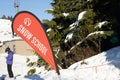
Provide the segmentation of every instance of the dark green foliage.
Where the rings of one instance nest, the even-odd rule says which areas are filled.
[[[36,62],[31,62],[26,65],[30,67],[37,65],[36,64]]]
[[[50,30],[51,29],[48,33],[48,36],[50,40],[51,45],[53,49],[54,54],[57,59],[57,64],[63,68],[67,68],[72,64],[78,61],[82,60],[84,61],[80,64],[88,64],[83,60],[85,59],[92,56],[97,54],[103,51],[119,45],[120,43],[120,17],[118,14],[120,11],[118,10],[120,7],[119,3],[120,1],[118,0],[74,0],[53,0],[53,3],[50,4],[53,6],[53,10],[48,10],[46,11],[54,16],[55,17],[51,20],[44,20],[43,22],[45,26],[49,26]],[[36,63],[33,62],[28,64],[30,65],[28,66],[32,66],[36,65],[39,66],[39,67],[44,65],[47,70],[51,69],[49,65],[40,57]],[[66,37],[68,33],[70,33],[73,32],[73,37],[66,42],[65,41]],[[79,13],[84,12],[82,11],[86,11],[81,20],[78,21],[78,17]],[[78,22],[78,24],[71,27],[75,27],[73,29],[69,29],[71,28],[70,25],[76,22],[77,22]],[[103,26],[98,25],[102,23],[105,23],[101,25]],[[29,62],[30,61],[28,59],[27,62]],[[66,16],[63,14],[67,14]],[[45,28],[48,29],[48,28],[49,27]]]
[[[81,65],[86,64],[87,66],[88,63],[84,61],[83,62],[82,60]]]
[[[30,75],[34,74],[36,71],[36,69],[32,69],[28,71],[27,74]]]
[[[4,15],[3,14],[2,19],[6,19],[8,18]]]
[[[58,62],[61,67],[66,68],[69,66],[73,63],[77,61],[82,60],[89,57],[99,53],[103,51],[111,48],[115,46],[120,43],[119,40],[120,38],[119,36],[120,32],[119,34],[120,27],[119,29],[120,23],[119,25],[120,19],[114,15],[116,14],[118,8],[120,7],[119,4],[120,1],[118,0],[95,0],[69,0],[71,1],[65,0],[55,0],[50,4],[53,6],[53,10],[48,10],[48,13],[52,14],[55,17],[50,21],[46,21],[46,23],[50,26],[51,30],[49,33],[49,37],[52,44],[53,49],[55,54],[58,53],[57,50],[57,49],[61,48],[60,49],[58,56]],[[65,43],[66,35],[71,32],[73,32],[73,34],[72,38]],[[78,21],[78,17],[79,13],[84,12],[82,11],[86,11],[86,12],[83,16],[83,18],[79,21]],[[70,30],[70,24],[75,23],[77,20],[79,25],[75,25],[73,29]],[[113,45],[107,48],[106,48],[108,44],[111,45]],[[65,13],[69,15],[65,16],[62,14]],[[104,23],[102,26],[99,26],[100,23]],[[115,11],[116,9],[116,12],[112,12]]]
[[[12,16],[8,16],[8,18],[7,19],[12,21],[13,19],[13,17]]]
[[[27,64],[30,60],[31,59],[27,58],[26,62]]]
[[[3,19],[7,19],[12,21],[13,19],[13,17],[11,16],[6,17],[4,14],[1,18]]]
[[[44,59],[39,56],[39,59],[37,61],[37,67],[39,67],[44,66],[46,70],[50,70],[51,68],[47,62],[43,60]]]
[[[38,60],[36,61],[31,62],[29,58],[26,59],[27,66],[32,68],[26,73],[29,75],[35,74],[36,70],[35,67],[43,67],[44,66],[46,70],[51,70],[51,68],[47,62],[40,56],[38,55],[40,54],[37,54],[34,50],[34,55],[38,56],[39,57]]]
[[[47,30],[49,27],[47,24],[43,23],[42,24],[45,30]]]

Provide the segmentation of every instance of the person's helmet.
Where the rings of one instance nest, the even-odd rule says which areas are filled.
[[[5,52],[11,51],[10,50],[10,48],[8,46],[5,50]]]

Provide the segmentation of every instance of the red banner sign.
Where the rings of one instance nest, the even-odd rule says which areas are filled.
[[[42,25],[41,24],[41,23],[37,17],[31,13],[26,11],[21,11],[23,12],[19,12],[15,17],[12,24],[13,32],[14,32],[18,35],[30,45],[43,59],[50,64],[51,67],[58,72],[60,72],[57,70],[57,66],[55,62],[53,53],[50,45],[49,42],[48,38],[44,29]]]

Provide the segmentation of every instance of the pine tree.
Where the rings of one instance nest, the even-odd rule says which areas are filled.
[[[120,12],[119,7],[120,9],[120,4],[119,6],[120,1],[118,0],[110,0],[112,1],[108,0],[100,1],[102,0],[95,0],[97,1],[93,1],[91,2],[93,6],[93,8],[97,15],[97,19],[99,19],[99,21],[104,21],[102,20],[106,21],[104,20],[111,22],[110,26],[109,24],[109,29],[110,27],[112,31],[113,29],[113,34],[109,37],[107,37],[107,39],[103,41],[103,45],[104,49],[103,50],[109,49],[120,44],[119,40],[120,38],[118,35],[120,34],[119,32],[120,28],[119,29],[120,23],[119,25],[120,20],[120,16],[118,15]],[[108,46],[105,46],[106,45]]]
[[[58,59],[59,62],[63,62],[60,65],[64,68],[66,68],[73,63],[79,60],[84,59],[91,56],[96,54],[102,51],[107,49],[102,49],[102,45],[103,47],[107,47],[104,44],[106,40],[110,40],[112,36],[110,35],[116,36],[112,38],[114,39],[113,40],[117,42],[117,38],[116,35],[113,35],[116,33],[117,35],[116,30],[117,30],[115,26],[118,25],[116,18],[111,14],[113,13],[107,13],[112,11],[110,10],[114,10],[116,4],[117,6],[118,4],[118,0],[111,0],[113,1],[105,0],[104,1],[98,0],[69,0],[71,1],[65,0],[54,0],[54,2],[50,4],[54,7],[53,8],[52,10],[48,10],[46,11],[54,16],[54,17],[51,21],[45,20],[43,21],[46,23],[50,26],[51,30],[49,33],[49,37],[51,41],[54,52],[55,53],[57,53],[57,49],[60,48],[60,53],[61,53]],[[73,32],[73,34],[72,39],[71,39],[66,42],[65,41],[67,34],[71,32]],[[83,16],[83,18],[79,20],[78,17],[80,13],[84,12],[85,10],[86,12]],[[72,25],[73,29],[71,29],[70,25]],[[101,24],[103,25],[100,25]]]
[[[7,19],[5,15],[4,16],[3,14],[2,19]]]

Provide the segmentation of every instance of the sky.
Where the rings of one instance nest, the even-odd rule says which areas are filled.
[[[48,20],[52,19],[52,15],[47,13],[46,10],[51,9],[52,9],[52,6],[49,4],[54,1],[52,0],[18,0],[19,4],[19,11],[29,11],[36,15],[41,21],[45,19],[50,19]],[[16,9],[14,7],[14,0],[0,0],[0,17],[4,16],[2,15],[9,16],[13,16],[14,17],[16,13]]]

